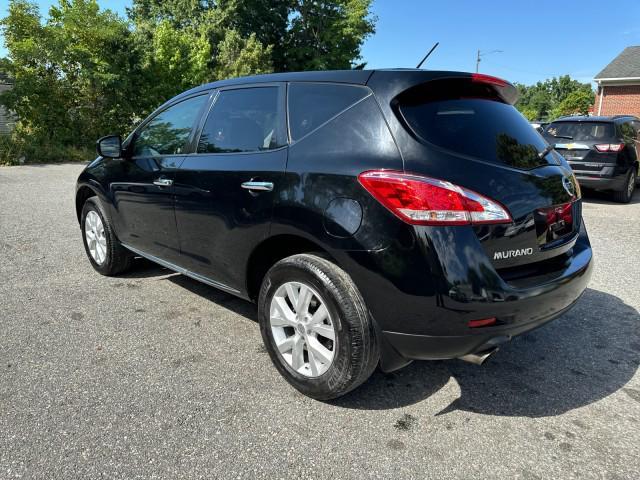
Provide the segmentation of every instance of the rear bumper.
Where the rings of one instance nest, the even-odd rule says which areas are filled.
[[[387,331],[383,332],[384,342],[387,342],[386,352],[389,356],[385,365],[393,370],[393,363],[407,364],[406,360],[434,360],[458,358],[471,353],[483,352],[507,342],[516,336],[538,328],[555,319],[572,308],[582,294],[582,291],[576,299],[567,306],[546,316],[543,315],[532,321],[519,324],[513,324],[506,327],[490,327],[483,329],[482,333],[454,336],[434,336],[405,334]],[[538,301],[545,301],[542,297]]]
[[[442,232],[448,241],[447,250],[438,253],[441,247],[435,242],[402,252],[393,252],[394,247],[375,253],[358,253],[358,263],[348,269],[359,288],[379,328],[382,352],[381,368],[389,372],[414,360],[431,360],[457,358],[472,353],[480,352],[508,341],[515,336],[537,328],[559,316],[572,307],[586,289],[592,270],[592,250],[583,225],[580,233],[562,268],[539,277],[510,282],[504,281],[483,254],[456,248],[455,235]],[[499,324],[478,328],[468,328],[468,321],[496,317]],[[411,255],[417,250],[422,251],[424,255]],[[476,294],[461,295],[465,290]],[[462,229],[455,234],[464,236]],[[461,257],[467,253],[465,262]]]
[[[625,187],[627,174],[617,175],[612,177],[598,176],[585,176],[576,174],[576,177],[581,187],[597,190],[621,190]]]
[[[626,184],[627,176],[631,167],[623,168],[625,167],[611,166],[603,168],[600,172],[585,172],[575,168],[574,174],[581,187],[597,190],[610,190],[619,191],[626,188]]]

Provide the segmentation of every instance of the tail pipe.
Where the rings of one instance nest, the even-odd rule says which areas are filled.
[[[477,365],[481,365],[491,357],[498,349],[498,347],[492,347],[492,348],[480,352],[468,354],[458,358],[458,359]]]

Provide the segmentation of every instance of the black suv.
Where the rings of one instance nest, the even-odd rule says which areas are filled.
[[[389,372],[415,360],[461,358],[478,364],[514,336],[538,327],[569,309],[585,290],[591,271],[592,250],[582,221],[580,191],[569,166],[513,107],[517,90],[505,80],[478,74],[413,70],[374,70],[274,74],[216,82],[190,90],[167,102],[142,122],[124,142],[116,135],[98,140],[99,157],[82,172],[77,182],[76,209],[91,266],[106,276],[126,271],[136,255],[258,304],[258,316],[264,342],[276,368],[297,390],[317,399],[337,398],[365,381],[377,366]]]
[[[630,116],[597,117],[579,116],[572,116],[558,119],[547,126],[544,131],[544,136],[569,163],[582,187],[600,190],[611,191],[613,200],[627,204],[631,199],[635,190],[639,169],[640,135],[640,119]]]

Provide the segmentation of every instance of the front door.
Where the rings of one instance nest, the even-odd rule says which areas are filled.
[[[120,182],[111,183],[111,188],[117,213],[114,217],[116,232],[121,242],[145,254],[154,256],[173,263],[178,260],[180,249],[176,227],[174,208],[174,190],[175,172],[184,158],[185,149],[188,144],[194,128],[209,98],[209,94],[202,94],[171,105],[144,123],[134,136],[132,145],[127,148],[129,157],[120,163],[123,169]]]
[[[182,255],[181,265],[233,291],[242,291],[245,266],[253,248],[268,234],[275,195],[279,185],[283,181],[287,158],[285,118],[284,87],[270,84],[252,87],[224,89],[219,92],[203,125],[196,152],[187,156],[175,174],[176,216]]]

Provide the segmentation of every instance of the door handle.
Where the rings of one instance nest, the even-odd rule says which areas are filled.
[[[255,192],[264,191],[272,191],[275,185],[271,182],[253,181],[249,181],[248,182],[244,182],[240,185],[244,189]]]
[[[159,178],[153,181],[154,186],[155,185],[160,186],[170,186],[173,184],[173,180],[171,179],[163,178]]]

